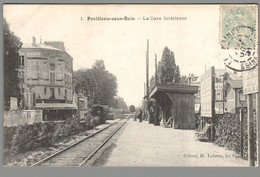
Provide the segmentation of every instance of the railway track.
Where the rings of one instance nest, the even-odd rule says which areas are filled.
[[[40,166],[59,167],[70,166],[75,167],[79,167],[85,165],[91,158],[95,154],[122,128],[126,123],[129,119],[123,119],[119,121],[114,123],[103,129],[102,129],[95,133],[59,151],[31,165],[32,166]]]

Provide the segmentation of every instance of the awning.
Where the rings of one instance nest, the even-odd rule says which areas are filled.
[[[54,110],[74,110],[79,109],[76,107],[78,106],[74,104],[62,103],[36,103],[36,104],[35,108],[38,109]]]

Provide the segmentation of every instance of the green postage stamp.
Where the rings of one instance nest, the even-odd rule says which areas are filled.
[[[221,45],[222,49],[251,49],[249,50],[255,49],[256,41],[255,43],[256,33],[256,18],[257,18],[256,14],[257,6],[253,5],[222,5],[221,8]]]
[[[226,50],[224,51],[225,55],[224,60],[225,65],[229,68],[236,71],[244,71],[249,70],[254,68],[258,65],[257,50],[258,49],[257,42],[257,5],[220,5],[220,41],[221,49]]]

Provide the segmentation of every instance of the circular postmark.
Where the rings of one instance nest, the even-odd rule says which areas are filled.
[[[254,68],[258,65],[258,56],[256,50],[227,50],[223,52],[225,53],[225,55],[224,59],[224,63],[228,68],[238,72],[246,71],[250,70]]]
[[[231,49],[240,50],[244,50],[248,49],[253,50],[255,49],[255,31],[252,27],[246,26],[237,26],[235,27],[234,27],[230,30],[229,30],[227,34],[223,36],[221,43],[222,49]]]

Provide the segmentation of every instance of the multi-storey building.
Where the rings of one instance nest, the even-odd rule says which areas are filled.
[[[228,91],[227,87],[225,83],[228,81],[224,81],[224,74],[228,74],[229,80],[230,80],[234,82],[241,82],[241,86],[242,84],[242,78],[236,74],[230,73],[225,69],[215,69],[215,110],[216,114],[221,114],[226,111],[227,112],[233,112],[231,113],[235,112],[230,110],[235,110],[235,106],[236,107],[234,104],[228,104],[227,106],[227,96],[229,93],[229,89]],[[200,86],[201,84],[200,77],[195,76],[192,74],[190,74],[188,78],[188,84],[194,86],[198,86],[198,90],[199,90],[197,94],[195,94],[195,111],[197,114],[200,110],[200,101],[201,103],[200,95]],[[234,95],[229,95],[228,99],[235,99]]]
[[[73,103],[73,89],[72,84],[73,62],[73,58],[65,51],[64,42],[57,41],[53,42],[36,43],[36,39],[34,36],[32,43],[28,44],[24,44],[23,47],[19,50],[20,58],[20,76],[22,80],[21,83],[21,91],[23,95],[23,100],[22,104],[25,109],[39,109],[43,110],[43,120],[60,120],[72,115],[77,108]]]

